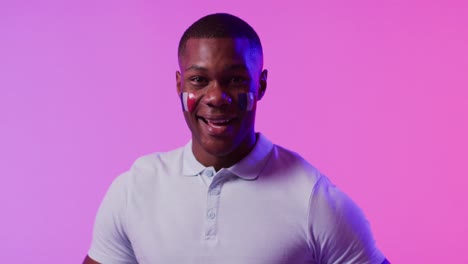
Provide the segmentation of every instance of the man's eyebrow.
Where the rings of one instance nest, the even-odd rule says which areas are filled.
[[[197,65],[191,65],[191,66],[185,69],[185,71],[191,71],[189,70],[200,71],[208,71],[208,69],[204,67]]]
[[[242,64],[232,64],[234,65],[230,65],[224,68],[226,69],[223,70],[230,71],[240,70],[244,70],[248,71],[248,69],[246,65]]]
[[[225,66],[223,70],[225,71],[229,71],[242,70],[248,71],[248,69],[246,65],[242,64],[233,64],[231,65]],[[197,65],[192,65],[185,69],[185,71],[191,71],[189,70],[196,71],[202,71],[207,72],[208,70],[207,68]]]

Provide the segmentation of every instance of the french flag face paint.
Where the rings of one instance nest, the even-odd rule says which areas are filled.
[[[238,100],[239,108],[244,111],[251,111],[254,105],[254,95],[252,92],[248,92],[246,93],[242,93],[238,94]]]
[[[255,97],[254,99],[254,95],[251,91],[246,93],[242,93],[238,94],[238,105],[240,110],[245,111],[251,111],[253,108]],[[196,98],[194,94],[189,92],[184,92],[180,94],[181,103],[183,111],[189,112],[193,112],[195,108],[196,104]]]
[[[184,92],[180,94],[181,103],[183,111],[189,112],[193,112],[194,109],[196,104],[196,99],[194,93]]]

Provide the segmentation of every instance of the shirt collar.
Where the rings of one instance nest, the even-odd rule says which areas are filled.
[[[272,142],[266,138],[262,133],[258,133],[257,141],[254,147],[250,153],[240,161],[227,169],[229,171],[237,176],[246,180],[255,180],[266,164],[273,146]],[[201,173],[201,172],[207,168],[195,159],[192,150],[192,141],[188,142],[183,149],[183,166],[182,171],[185,176],[195,176]]]
[[[192,149],[192,142],[191,140],[184,146],[183,153],[183,160],[182,169],[183,175],[188,176],[195,176],[201,173],[206,167],[201,164],[201,163],[197,161],[193,154]]]
[[[240,161],[227,169],[236,175],[246,180],[253,180],[257,178],[259,174],[263,169],[268,161],[269,155],[274,145],[262,134],[258,133],[257,141],[254,147],[250,153]]]

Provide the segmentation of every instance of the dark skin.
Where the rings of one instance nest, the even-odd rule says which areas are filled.
[[[197,97],[197,103],[193,113],[185,112],[184,116],[187,124],[192,134],[192,150],[197,160],[205,166],[212,166],[217,170],[232,166],[248,154],[255,144],[256,140],[254,127],[256,103],[251,111],[240,110],[238,106],[238,93],[252,92],[257,101],[263,97],[267,84],[267,70],[262,70],[262,58],[260,54],[253,53],[248,40],[239,38],[204,38],[200,39],[188,39],[185,51],[179,58],[180,71],[176,72],[177,93],[184,92],[191,92]]]
[[[184,53],[179,58],[180,71],[176,72],[177,95],[181,92],[192,92],[197,98],[197,103],[193,112],[184,112],[184,117],[192,135],[192,150],[197,160],[205,166],[212,166],[217,170],[232,166],[246,156],[254,147],[256,140],[254,127],[255,119],[256,101],[251,112],[238,109],[237,95],[241,93],[250,92],[254,93],[256,100],[260,100],[264,95],[267,84],[267,70],[262,70],[262,57],[258,54],[252,54],[249,42],[245,39],[223,38],[215,38],[213,39],[189,39]],[[99,264],[87,255],[83,264]],[[386,259],[382,264],[390,264]]]
[[[89,257],[90,256],[86,256],[85,260],[84,258],[83,264],[99,264],[101,263],[97,262]]]

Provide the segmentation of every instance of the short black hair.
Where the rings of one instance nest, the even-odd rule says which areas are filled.
[[[181,57],[185,51],[187,41],[191,38],[244,38],[248,39],[252,53],[256,55],[260,55],[260,58],[263,59],[263,51],[259,36],[251,26],[243,20],[233,15],[225,13],[215,13],[203,17],[196,21],[185,31],[180,40],[178,48],[178,56]]]

